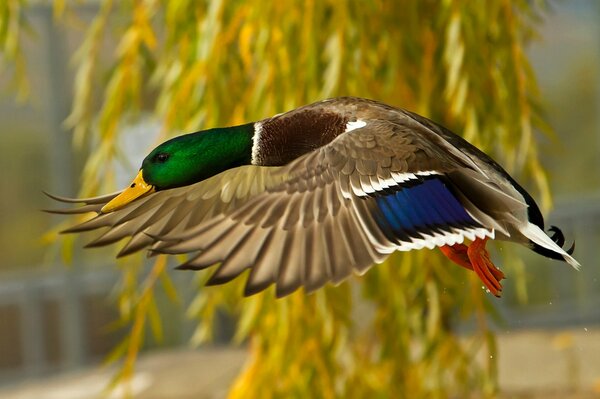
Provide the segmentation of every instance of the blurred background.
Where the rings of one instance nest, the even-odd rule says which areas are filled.
[[[60,261],[59,246],[48,246],[44,236],[65,218],[53,217],[38,210],[55,206],[41,191],[75,197],[86,154],[73,150],[72,137],[62,124],[71,110],[73,74],[70,58],[81,43],[81,31],[54,24],[52,7],[39,2],[26,10],[33,36],[24,42],[32,93],[27,104],[15,103],[14,94],[6,90],[0,94],[0,150],[0,254],[0,397],[70,397],[93,397],[102,391],[111,378],[111,369],[97,367],[123,337],[123,331],[113,325],[119,317],[114,290],[121,273],[112,266],[111,253],[90,250],[83,256],[80,243],[74,247],[72,266],[66,266]],[[600,262],[596,250],[600,240],[600,33],[600,3],[594,0],[554,1],[540,26],[540,37],[526,49],[540,83],[544,114],[558,136],[541,138],[538,153],[548,173],[555,204],[547,218],[547,223],[560,226],[568,239],[577,238],[576,256],[584,268],[579,272],[521,249],[516,251],[526,265],[524,277],[525,295],[509,275],[502,300],[492,301],[500,320],[493,329],[498,333],[499,379],[502,395],[509,397],[600,397]],[[185,316],[185,311],[158,293],[157,302],[167,327],[159,350],[149,341],[132,384],[133,392],[141,397],[193,397],[221,395],[245,360],[245,348],[227,346],[232,331],[225,318],[213,345],[199,350],[186,349],[196,323]],[[186,274],[169,273],[183,299],[194,295]],[[134,152],[136,131],[160,130],[150,119],[131,128],[125,146]],[[74,7],[82,21],[90,20],[98,11],[94,1]],[[186,378],[186,371],[208,362],[212,367]]]

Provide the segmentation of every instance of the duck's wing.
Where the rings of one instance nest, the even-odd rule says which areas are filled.
[[[243,166],[225,172],[194,185],[156,192],[131,203],[121,209],[108,213],[100,213],[101,208],[120,192],[92,198],[77,199],[61,197],[45,193],[50,197],[61,202],[78,205],[70,209],[47,210],[47,212],[62,214],[83,214],[96,211],[96,216],[85,222],[63,231],[63,233],[77,233],[104,228],[108,228],[102,235],[86,245],[86,247],[96,247],[111,244],[129,237],[128,243],[121,249],[118,256],[124,256],[140,250],[152,244],[155,236],[166,236],[180,234],[220,214],[240,206],[246,199],[265,191],[267,184],[276,184],[286,178],[285,173],[274,175],[271,169],[254,166]]]
[[[456,244],[466,238],[493,236],[493,228],[482,224],[459,200],[448,177],[450,173],[474,167],[469,159],[462,156],[437,136],[430,138],[406,124],[370,119],[365,126],[339,136],[329,144],[303,156],[280,170],[270,172],[269,180],[284,174],[285,178],[279,184],[269,185],[264,193],[254,196],[237,208],[220,215],[184,233],[158,237],[153,251],[171,254],[194,253],[181,269],[201,269],[221,262],[208,284],[220,284],[231,280],[250,268],[245,294],[253,294],[275,283],[277,296],[284,296],[303,286],[310,292],[330,281],[338,283],[354,271],[362,273],[372,264],[381,262],[390,252]]]

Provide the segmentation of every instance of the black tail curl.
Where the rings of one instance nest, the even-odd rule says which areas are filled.
[[[564,249],[564,245],[565,241],[564,235],[561,230],[557,227],[555,226],[551,226],[548,231],[552,233],[553,234],[549,237],[562,248]],[[575,247],[575,242],[573,242],[573,243],[569,249],[564,251],[566,252],[570,255],[572,255],[574,251]]]
[[[561,260],[563,261],[565,260],[561,254],[555,252],[541,246],[531,241],[531,249],[539,254],[551,259]],[[549,237],[560,247],[564,249],[563,245],[565,245],[565,236],[559,228],[555,226],[551,226],[548,230],[551,234]],[[570,249],[565,249],[565,252],[572,256],[575,249],[575,242],[573,242]]]
[[[564,234],[562,232],[559,228],[555,226],[551,226],[549,230],[548,231],[552,233],[554,233],[549,237],[562,248],[565,242]]]
[[[541,246],[532,242],[532,249],[537,253],[549,258],[559,260],[564,260],[563,256],[555,252]],[[565,239],[563,232],[559,228],[555,226],[551,226],[547,231],[552,234],[548,236],[557,244],[557,245],[564,249]],[[575,247],[575,243],[574,241],[569,249],[565,249],[565,252],[571,255],[574,253]]]

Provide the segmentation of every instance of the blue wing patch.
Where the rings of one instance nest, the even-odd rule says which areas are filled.
[[[423,238],[420,233],[442,233],[454,227],[460,229],[480,227],[482,226],[472,218],[446,185],[438,176],[425,179],[421,179],[417,184],[403,187],[392,193],[382,193],[376,196],[376,204],[374,217],[377,224],[387,237],[395,241],[410,241],[411,237],[416,238]]]

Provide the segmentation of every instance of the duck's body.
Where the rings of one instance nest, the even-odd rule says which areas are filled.
[[[547,257],[564,260],[577,268],[578,264],[562,247],[565,239],[557,228],[552,239],[545,234],[542,215],[534,201],[496,162],[458,136],[421,116],[370,100],[346,97],[322,101],[254,123],[225,129],[214,129],[178,137],[159,146],[146,158],[133,185],[119,195],[83,200],[87,205],[74,211],[97,211],[97,217],[68,231],[84,231],[106,226],[110,229],[91,245],[105,245],[127,237],[133,237],[120,254],[125,255],[149,246],[153,252],[174,254],[191,253],[190,260],[180,268],[200,269],[222,262],[209,283],[218,284],[231,280],[247,269],[251,269],[245,294],[255,293],[275,282],[278,296],[286,295],[303,285],[310,292],[329,281],[340,282],[354,270],[362,274],[373,263],[380,263],[393,251],[440,247],[443,253],[455,262],[476,272],[493,294],[500,295],[503,275],[491,262],[485,248],[485,240],[492,238],[520,243]]]

